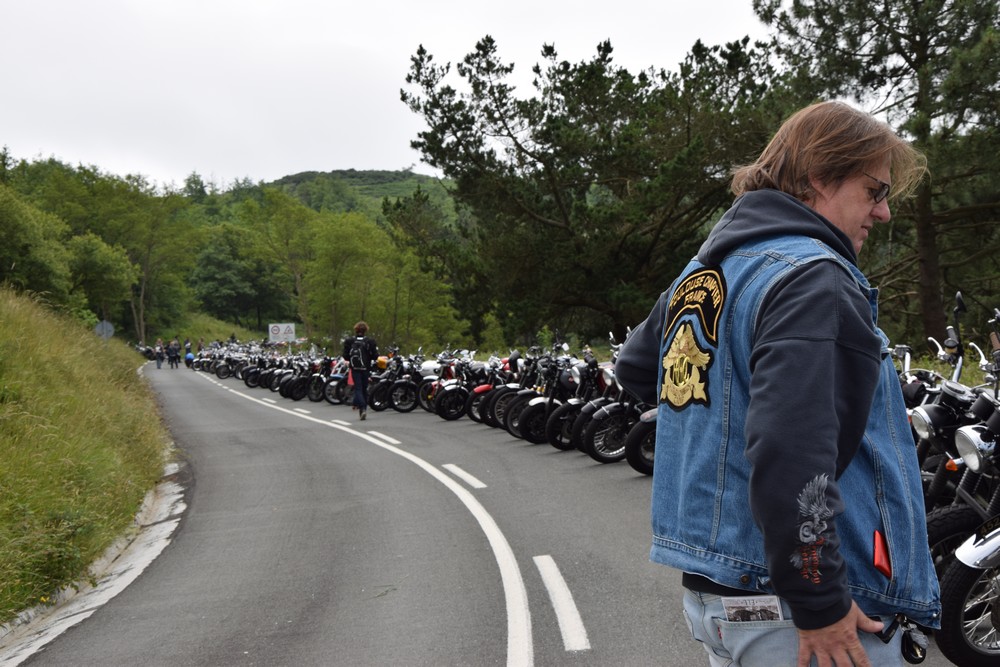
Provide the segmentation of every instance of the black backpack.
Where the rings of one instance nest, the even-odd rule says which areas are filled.
[[[367,343],[367,339],[363,337],[356,337],[352,343],[349,360],[351,370],[368,370],[367,353],[366,349]]]

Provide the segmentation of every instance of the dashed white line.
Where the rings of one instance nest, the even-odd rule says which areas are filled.
[[[557,617],[565,649],[569,651],[589,650],[591,648],[587,633],[572,595],[555,562],[550,555],[535,556],[533,559],[545,585]]]
[[[450,471],[450,472],[464,481],[472,487],[478,489],[487,488],[487,485],[472,475],[468,473],[455,464],[445,464],[441,467]]]
[[[370,430],[366,432],[374,436],[378,437],[383,440],[389,443],[389,444],[398,445],[402,444],[401,441],[395,439],[378,431]]]

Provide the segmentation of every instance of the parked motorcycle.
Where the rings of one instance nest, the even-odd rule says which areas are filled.
[[[540,444],[547,441],[547,429],[548,421],[557,409],[580,393],[579,383],[582,376],[581,369],[588,367],[588,361],[564,355],[555,358],[543,374],[543,383],[540,395],[529,400],[517,416],[516,423],[511,430],[512,434],[534,444]],[[593,360],[593,355],[586,351],[584,355]],[[564,351],[568,350],[568,346],[564,346]]]
[[[575,449],[576,445],[573,439],[573,426],[583,407],[596,397],[605,393],[607,389],[607,377],[601,368],[612,368],[620,345],[614,345],[613,333],[611,335],[612,361],[602,366],[592,354],[584,353],[585,364],[574,365],[570,370],[577,385],[576,394],[554,409],[546,422],[545,433],[547,442],[557,449],[565,451]]]
[[[974,666],[1000,664],[1000,605],[997,598],[1000,592],[1000,514],[991,506],[992,516],[976,528],[975,532],[956,549],[954,556],[941,577],[942,612],[942,628],[935,633],[938,645],[944,655],[957,664]],[[981,415],[986,404],[992,408],[982,424],[961,427],[956,435],[956,444],[969,470],[977,473],[991,471],[995,477],[998,472],[996,443],[1000,438],[1000,404],[995,395],[983,395],[976,400]],[[995,343],[995,357],[1000,346]]]
[[[520,354],[519,350],[514,350],[505,358],[500,358],[495,355],[491,356],[486,365],[486,378],[482,383],[472,389],[468,397],[465,408],[465,413],[471,420],[482,423],[484,416],[483,407],[495,389],[516,381],[518,365]]]

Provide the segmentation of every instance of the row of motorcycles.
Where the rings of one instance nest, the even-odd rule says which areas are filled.
[[[624,461],[643,474],[652,475],[655,434],[655,407],[643,403],[622,388],[614,375],[614,359],[620,346],[611,335],[612,361],[600,363],[589,348],[574,356],[565,343],[548,350],[533,346],[523,354],[516,349],[503,358],[495,354],[485,361],[477,361],[472,350],[445,350],[428,360],[421,349],[405,357],[395,345],[378,359],[368,385],[368,409],[378,412],[388,409],[407,413],[419,407],[448,421],[464,418],[496,428],[502,428],[515,437],[537,444],[547,443],[560,450],[579,450],[602,464]],[[210,372],[222,379],[235,375],[251,388],[264,388],[293,400],[327,401],[332,404],[351,403],[353,384],[347,362],[341,358],[302,353],[290,355],[254,344],[215,346],[202,352],[190,364],[194,370]]]
[[[922,473],[929,546],[941,587],[942,605],[942,628],[933,634],[941,653],[955,664],[972,666],[1000,665],[1000,447],[1000,393],[1000,309],[995,309],[993,318],[989,320],[991,351],[988,357],[977,344],[961,340],[960,316],[967,310],[960,291],[956,296],[952,325],[948,326],[944,342],[929,338],[938,359],[952,368],[948,378],[933,370],[910,368],[912,349],[902,344],[889,351],[896,360]],[[978,369],[983,375],[983,383],[970,385],[962,382],[967,352],[978,354]]]
[[[961,341],[960,317],[967,309],[960,292],[943,342],[928,338],[938,359],[952,368],[947,378],[935,370],[911,368],[912,348],[902,344],[886,351],[896,359],[922,473],[929,546],[941,586],[943,608],[941,629],[934,632],[937,645],[946,658],[961,666],[1000,665],[1000,446],[1000,308],[989,322],[991,349],[989,357],[975,344]],[[408,412],[420,408],[448,421],[466,418],[532,443],[581,452],[602,463],[626,462],[645,476],[653,473],[656,409],[628,393],[615,379],[614,362],[620,345],[610,338],[611,361],[599,362],[589,349],[573,355],[565,344],[546,349],[535,347],[479,361],[470,350],[446,350],[428,359],[421,350],[405,357],[394,345],[380,358],[368,384],[369,410]],[[204,350],[190,366],[225,378],[235,374],[249,387],[268,389],[290,399],[350,403],[353,389],[347,362],[340,358],[305,354],[287,355],[263,347],[231,345]],[[983,383],[969,385],[962,382],[967,350],[977,352]]]

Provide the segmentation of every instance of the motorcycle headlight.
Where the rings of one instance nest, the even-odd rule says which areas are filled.
[[[921,406],[913,409],[910,414],[910,419],[912,427],[919,438],[924,440],[932,438],[934,434],[934,428],[933,423],[930,417],[927,413],[925,407]]]
[[[573,365],[570,369],[570,374],[574,382],[578,384],[581,380],[581,371],[579,365]]]
[[[966,465],[972,472],[981,472],[985,466],[986,459],[992,455],[995,443],[991,440],[986,440],[984,436],[988,430],[982,425],[961,426],[955,433],[955,446]]]

